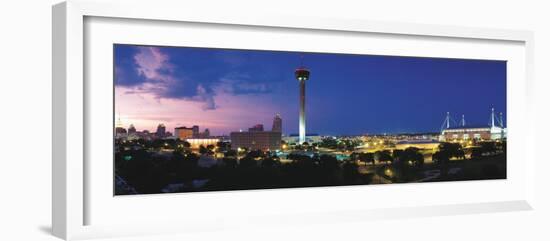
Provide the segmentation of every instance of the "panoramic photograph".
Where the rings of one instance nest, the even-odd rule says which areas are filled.
[[[307,52],[113,44],[114,110],[113,116],[114,164],[114,195],[123,195],[340,186],[506,179],[506,144],[507,138],[506,115],[506,61]]]

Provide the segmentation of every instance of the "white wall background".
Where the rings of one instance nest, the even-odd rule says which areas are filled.
[[[51,66],[51,5],[59,2],[50,0],[3,1],[0,8],[0,131],[0,191],[0,240],[58,240],[50,235],[51,221]],[[545,148],[544,136],[550,136],[550,128],[542,128],[550,118],[548,105],[550,86],[550,16],[547,1],[464,0],[454,1],[432,0],[413,0],[358,1],[340,0],[328,3],[285,0],[269,1],[232,1],[203,1],[193,4],[209,7],[211,14],[230,14],[239,9],[258,9],[292,15],[333,17],[468,26],[533,30],[535,34],[535,69],[537,105],[538,150]],[[538,167],[536,211],[411,219],[325,225],[306,225],[294,228],[276,229],[248,230],[244,227],[239,230],[228,230],[212,233],[199,233],[178,236],[127,238],[115,240],[336,240],[395,240],[399,239],[418,240],[549,240],[548,227],[550,212],[549,178],[546,170],[550,170],[549,157],[539,153]],[[32,141],[32,147],[27,146],[28,141]]]

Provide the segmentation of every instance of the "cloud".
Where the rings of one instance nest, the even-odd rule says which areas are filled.
[[[197,95],[193,98],[196,100],[202,102],[202,106],[201,106],[203,110],[212,110],[217,108],[217,107],[212,94],[208,93],[204,87],[202,85],[198,85],[197,88]]]
[[[211,110],[217,108],[213,97],[214,93],[209,88],[199,84],[198,82],[184,76],[180,68],[172,63],[169,55],[163,52],[160,48],[152,47],[135,47],[135,51],[133,54],[133,60],[131,64],[126,63],[119,61],[117,66],[115,66],[115,76],[117,85],[128,86],[132,88],[124,93],[127,94],[152,94],[157,100],[164,99],[180,99],[201,102],[203,110]],[[120,58],[128,57],[130,56],[120,56]],[[134,81],[128,81],[129,78]]]
[[[166,81],[173,81],[173,80],[170,74],[174,71],[174,67],[169,61],[169,56],[161,52],[159,48],[151,47],[142,47],[138,53],[134,57],[135,62],[137,65],[137,69],[138,74],[142,75],[146,78],[151,80]]]
[[[129,87],[124,94],[151,94],[159,101],[163,99],[181,99],[200,103],[203,110],[213,110],[220,107],[215,100],[215,96],[219,94],[239,95],[256,94],[267,94],[273,91],[274,85],[270,82],[266,82],[265,76],[260,77],[262,72],[253,76],[247,73],[255,69],[253,61],[246,62],[243,57],[234,54],[224,59],[217,58],[209,59],[205,53],[194,54],[190,51],[208,51],[185,48],[166,48],[121,45],[115,48],[115,82],[117,86]],[[242,69],[246,64],[248,69]]]
[[[248,74],[238,73],[233,72],[221,78],[218,84],[216,89],[225,93],[229,93],[235,95],[258,94],[265,94],[273,92],[274,88],[274,85],[266,82],[255,80]]]

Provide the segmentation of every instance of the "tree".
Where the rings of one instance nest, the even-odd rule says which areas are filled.
[[[208,151],[207,152],[208,155],[213,155],[214,153],[215,146],[211,144],[208,144],[210,145],[206,145],[208,146],[206,147]]]
[[[445,150],[439,150],[432,155],[432,161],[437,165],[440,167],[441,177],[442,180],[446,180],[444,179],[446,178],[448,173],[449,167],[450,156],[449,151]]]
[[[333,171],[338,169],[339,168],[339,164],[337,158],[331,155],[321,155],[319,158],[319,165],[321,168],[322,169],[329,171]]]
[[[257,165],[257,161],[252,158],[247,156],[245,157],[240,159],[239,162],[239,167],[242,168],[249,168],[256,167]]]
[[[336,149],[338,146],[338,141],[337,143],[336,139],[330,138],[324,138],[319,145],[319,147],[321,147],[331,149]]]
[[[246,156],[247,157],[251,158],[252,159],[261,158],[265,157],[264,153],[262,151],[258,150],[254,150],[249,152],[248,152]]]
[[[236,168],[237,166],[237,160],[232,158],[223,158],[222,161],[223,165],[228,168]]]
[[[445,154],[449,159],[454,157],[460,159],[464,159],[465,154],[460,143],[454,143],[444,142],[439,145],[439,151]]]
[[[176,141],[173,139],[166,139],[164,140],[165,144],[165,147],[174,148],[176,145]]]
[[[495,154],[497,149],[496,146],[495,142],[481,142],[480,144],[482,152],[490,155]]]
[[[288,154],[287,158],[290,160],[292,160],[296,162],[302,161],[309,158],[309,156],[293,153],[289,153],[291,154]]]
[[[360,158],[360,154],[362,153],[352,152],[349,157],[351,160],[355,161],[359,161],[361,160]]]
[[[398,152],[397,160],[393,162],[393,166],[395,171],[395,175],[401,183],[403,181],[407,182],[413,180],[417,177],[418,170],[423,167],[424,162],[424,158],[422,154],[418,148],[410,147]]]
[[[191,144],[187,141],[183,141],[183,143],[182,143],[185,148],[187,149],[191,148]]]
[[[272,168],[276,167],[280,165],[280,161],[272,157],[267,157],[261,161],[261,167],[266,168]]]
[[[465,151],[462,149],[461,149],[456,153],[457,155],[455,156],[459,159],[460,159],[464,160],[465,158]]]
[[[161,189],[169,183],[170,179],[170,171],[168,167],[170,160],[160,157],[153,157],[151,154],[144,150],[132,151],[123,151],[115,154],[115,168],[116,174],[125,179],[128,184],[136,189],[138,193],[146,194],[151,193],[159,193]]]
[[[207,148],[202,145],[200,145],[199,148],[199,153],[203,155],[207,154],[209,151]]]
[[[394,160],[398,160],[400,156],[401,156],[404,151],[404,150],[399,149],[395,149],[394,151],[393,149],[392,156]]]
[[[238,151],[239,156],[241,154],[247,153],[248,152],[248,148],[244,147],[240,147],[237,149]]]
[[[381,151],[376,151],[374,154],[375,158],[380,162],[393,162],[393,159],[389,151],[387,150],[383,150]]]
[[[233,157],[233,158],[237,157],[237,151],[230,149],[232,150],[228,150],[225,154],[225,157]]]
[[[351,160],[355,161],[364,162],[366,166],[369,162],[370,163],[374,165],[374,153],[361,153],[353,152],[350,156]]]
[[[475,148],[471,148],[471,157],[472,159],[477,158],[475,159],[481,158],[483,157],[483,153],[482,149],[478,147],[473,147]]]
[[[436,151],[432,156],[432,159],[435,164],[441,165],[446,164],[449,162],[450,156],[448,152],[446,151],[438,150],[440,151]]]
[[[361,156],[361,160],[366,163],[370,163],[374,166],[375,163],[374,158],[374,153],[363,153]]]
[[[216,143],[216,146],[220,152],[224,152],[229,150],[231,147],[229,143],[227,142],[223,142],[221,141]]]
[[[345,183],[348,184],[353,184],[357,183],[358,179],[360,175],[358,170],[358,166],[355,162],[351,161],[347,160],[349,161],[345,161],[342,167],[342,173],[344,180]]]
[[[424,163],[424,158],[419,149],[414,147],[410,147],[401,152],[399,158],[400,163],[414,167],[422,167]]]
[[[156,139],[152,141],[151,144],[153,148],[158,149],[162,148],[167,144],[164,140],[160,139]]]

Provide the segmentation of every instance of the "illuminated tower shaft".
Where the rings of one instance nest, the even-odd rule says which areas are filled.
[[[306,126],[305,105],[305,93],[306,85],[305,80],[300,80],[300,102],[299,123],[299,142],[303,144],[306,140]]]
[[[306,140],[306,126],[305,105],[305,101],[306,83],[305,83],[309,78],[310,73],[309,70],[308,70],[303,67],[299,68],[295,71],[295,76],[298,81],[299,81],[300,89],[300,100],[299,123],[299,143],[301,144],[305,142]]]

